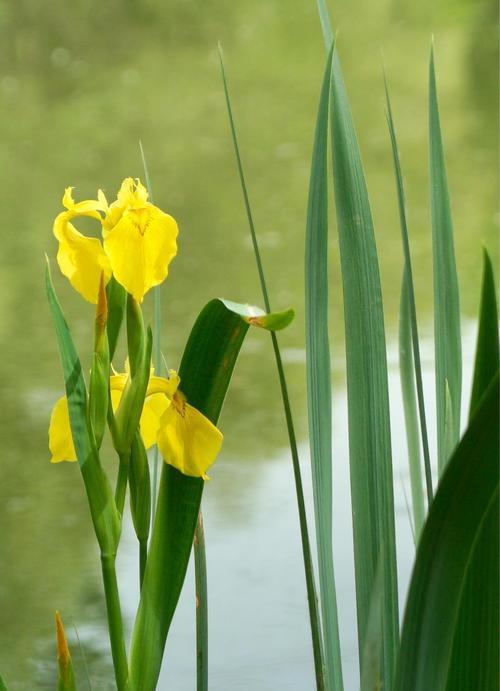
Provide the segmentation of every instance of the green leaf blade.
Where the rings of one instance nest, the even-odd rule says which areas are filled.
[[[409,236],[406,215],[406,206],[403,179],[396,134],[387,82],[384,74],[384,79],[387,113],[387,122],[390,136],[396,182],[401,232],[405,267],[400,310],[400,359],[403,390],[403,401],[405,408],[405,418],[409,450],[410,470],[412,481],[412,493],[415,517],[415,525],[421,524],[420,516],[423,512],[422,500],[416,495],[422,493],[418,489],[420,470],[420,459],[417,459],[417,442],[414,438],[414,415],[411,411],[410,390],[416,388],[426,483],[428,504],[431,504],[433,496],[433,486],[426,416],[424,398],[422,373],[417,321],[416,304]],[[414,380],[410,382],[411,372],[412,365],[415,373]],[[413,358],[411,362],[411,347]],[[403,290],[405,294],[403,303]],[[420,529],[416,529],[417,535]]]
[[[313,483],[314,508],[316,525],[323,638],[328,688],[334,691],[341,691],[343,684],[332,546],[332,438],[331,371],[328,326],[328,189],[327,166],[328,122],[331,69],[333,48],[328,55],[319,104],[312,160],[306,232],[305,261],[305,300],[307,388],[310,449]]]
[[[498,317],[494,272],[491,259],[486,249],[483,249],[483,273],[479,314],[479,324],[470,407],[470,417],[472,415],[492,379],[495,375],[500,363],[499,348]]]
[[[392,466],[386,352],[381,288],[373,225],[363,168],[338,57],[334,53],[332,77],[332,100],[331,121],[333,144],[334,187],[340,248],[344,296],[347,372],[350,464],[360,665],[366,636],[370,605],[379,554],[384,562],[382,589],[382,637],[383,645],[381,673],[385,689],[391,690],[399,635],[397,576]]]
[[[87,394],[81,364],[67,324],[53,287],[48,263],[46,273],[46,288],[48,300],[54,321],[64,375],[72,435],[80,468],[84,482],[97,539],[103,553],[115,554],[121,529],[121,522],[117,512],[109,482],[100,463],[98,452],[87,422]]]
[[[454,447],[458,442],[460,434],[460,419],[462,372],[459,291],[454,248],[453,230],[443,145],[440,124],[434,63],[434,51],[431,50],[429,73],[429,152],[433,258],[436,379],[436,405],[438,448],[438,469],[441,474]],[[451,431],[446,429],[446,382],[448,383],[451,406]]]
[[[486,587],[486,598],[491,596],[490,583],[498,590],[498,560],[494,557],[498,544],[498,521],[492,544],[487,546],[492,555],[485,570],[474,569],[474,577],[479,579],[468,594],[466,584],[469,567],[475,561],[474,552],[481,540],[481,533],[491,519],[490,511],[498,511],[499,403],[498,373],[474,413],[468,428],[445,470],[429,513],[419,544],[404,617],[396,680],[396,691],[445,691],[449,679],[454,637],[462,620],[459,614],[463,596],[472,597],[469,607],[478,606],[477,599],[482,597]],[[498,671],[498,647],[490,640],[482,650],[469,650],[468,655],[481,657],[481,665],[472,670],[476,682],[484,664]],[[479,636],[479,632],[470,630],[469,637]],[[473,683],[469,688],[485,688],[477,683]],[[477,648],[478,641],[471,640],[471,648]],[[493,592],[492,599],[496,601],[498,593]],[[497,620],[493,628],[498,636]]]
[[[413,518],[416,542],[423,526],[425,514],[420,453],[416,395],[415,390],[415,382],[411,336],[411,328],[408,289],[408,276],[405,271],[402,282],[400,309],[399,338],[399,363],[407,442],[412,500]]]
[[[173,467],[163,463],[156,514],[139,606],[133,632],[130,659],[130,678],[133,691],[154,691],[160,671],[166,639],[183,584],[191,550],[204,484],[202,479],[183,475]],[[182,391],[191,404],[216,424],[219,416],[238,354],[249,326],[243,317],[230,309],[220,300],[211,300],[201,312],[192,330],[185,349],[179,370]]]

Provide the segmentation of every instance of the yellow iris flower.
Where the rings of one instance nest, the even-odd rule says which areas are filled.
[[[103,192],[98,190],[98,200],[88,200],[76,203],[73,199],[71,186],[65,190],[62,202],[66,210],[56,217],[53,232],[59,243],[57,259],[62,273],[68,278],[73,286],[84,298],[93,303],[97,303],[101,272],[106,284],[112,275],[138,302],[142,301],[145,294],[152,287],[159,284],[167,277],[169,264],[177,252],[176,238],[178,234],[178,228],[175,220],[148,201],[148,192],[139,179],[125,178],[115,201],[109,205]],[[85,237],[72,225],[71,220],[84,216],[100,220],[102,227],[103,243],[98,239]]]
[[[145,401],[140,420],[140,431],[144,444],[147,449],[157,443],[164,460],[184,474],[207,479],[206,471],[214,462],[222,446],[223,435],[213,423],[195,408],[187,403],[185,396],[178,389],[180,380],[178,374],[171,369],[169,379],[151,375],[148,384]],[[71,433],[67,398],[63,396],[57,401],[52,411],[49,428],[49,448],[52,454],[51,462],[76,461],[76,454]],[[112,407],[116,412],[128,377],[127,373],[110,376],[110,384]]]

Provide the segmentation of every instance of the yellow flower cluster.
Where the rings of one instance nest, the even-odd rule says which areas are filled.
[[[222,445],[223,435],[204,415],[186,401],[185,396],[178,389],[180,381],[178,374],[171,369],[168,378],[151,375],[149,381],[145,401],[140,421],[140,431],[146,450],[157,443],[163,458],[185,475],[207,478],[206,472],[216,459]],[[57,401],[52,411],[49,429],[49,447],[52,454],[51,463],[77,460],[71,432],[67,398],[63,396]],[[110,376],[110,388],[113,411],[117,410],[128,379],[129,373],[121,373]]]
[[[66,188],[63,200],[64,211],[59,214],[54,223],[54,234],[59,242],[58,263],[62,272],[81,295],[94,304],[98,303],[101,280],[106,284],[112,275],[139,304],[148,290],[166,279],[169,264],[176,254],[177,223],[173,218],[149,202],[147,190],[138,179],[127,178],[123,181],[116,200],[109,205],[102,191],[98,190],[97,199],[75,203],[72,196],[72,188]],[[164,460],[186,475],[206,478],[206,471],[213,463],[221,448],[223,435],[203,414],[189,404],[179,388],[180,378],[172,369],[169,378],[150,375],[140,421],[140,431],[146,450],[157,443]],[[57,400],[52,412],[49,429],[49,446],[53,463],[77,460],[71,431],[67,397]],[[70,221],[80,217],[91,217],[101,222],[103,241],[82,235]],[[130,373],[111,374],[109,381],[111,404],[114,411],[118,410]]]

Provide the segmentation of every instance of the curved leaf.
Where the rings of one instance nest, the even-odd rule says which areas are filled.
[[[471,416],[499,367],[499,346],[498,315],[494,274],[491,259],[486,249],[483,249],[483,273],[479,314],[479,322],[477,343],[470,409]]]
[[[160,671],[166,639],[183,584],[191,550],[204,484],[202,479],[184,475],[170,465],[163,464],[157,507],[139,606],[133,632],[130,657],[130,678],[133,691],[154,691]],[[225,301],[214,299],[208,303],[197,318],[186,345],[179,370],[183,392],[189,402],[216,425],[240,349],[250,324],[240,313],[240,308],[229,309]]]
[[[469,567],[482,532],[488,523],[498,501],[499,413],[499,382],[498,373],[477,408],[463,438],[454,453],[442,477],[420,540],[404,618],[396,681],[396,691],[445,691],[452,659],[454,637],[462,620],[457,616],[464,596],[473,597],[472,607],[483,598],[499,598],[490,590],[492,582],[498,590],[498,560],[494,558],[498,545],[498,522],[490,551],[490,560],[483,562],[484,571],[475,573],[475,586],[469,593],[465,587]],[[466,688],[474,689],[485,688],[479,682],[485,669],[498,668],[498,646],[491,645],[491,639],[479,650],[478,631],[470,631],[469,635],[474,642],[463,654],[480,658],[480,664],[469,670],[475,682]],[[492,629],[497,629],[497,621]]]

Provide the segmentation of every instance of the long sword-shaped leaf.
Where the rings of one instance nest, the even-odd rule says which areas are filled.
[[[292,460],[297,502],[308,603],[315,671],[317,691],[323,691],[326,685],[322,639],[318,607],[308,528],[301,472],[294,424],[288,392],[288,388],[278,340],[275,333],[271,333],[271,338],[279,380]],[[232,110],[230,95],[223,62],[222,51],[219,46],[222,76],[229,120],[240,180],[253,248],[266,311],[271,313],[271,308],[263,266],[248,193],[243,168]]]
[[[463,596],[474,598],[470,605],[483,606],[477,601],[486,598],[492,605],[498,597],[489,588],[498,586],[498,521],[494,531],[490,531],[492,514],[498,510],[499,404],[498,373],[475,410],[466,433],[454,453],[442,477],[420,540],[405,612],[397,671],[396,691],[446,691],[453,660],[453,641],[459,625],[467,623],[458,616]],[[461,652],[480,663],[473,669],[468,666],[472,682],[468,689],[490,689],[480,684],[481,679],[491,679],[490,673],[498,673],[498,646],[492,646],[490,639],[482,649],[474,650],[480,643],[479,636],[496,636],[498,631],[469,631],[471,649]],[[484,530],[492,537],[489,559],[483,561],[483,572],[475,571],[473,589],[465,588],[469,567],[475,560],[474,553],[485,537]],[[497,620],[492,629],[497,629]],[[496,672],[489,672],[495,666]]]
[[[406,432],[410,475],[415,541],[417,542],[423,525],[425,512],[424,504],[419,441],[419,432],[415,386],[415,378],[413,366],[414,362],[411,341],[411,329],[408,288],[408,275],[406,270],[403,275],[401,292],[399,326],[399,363]]]
[[[436,399],[438,458],[438,468],[441,475],[447,461],[459,439],[462,373],[459,292],[455,258],[452,222],[445,162],[438,107],[434,61],[434,52],[432,48],[431,53],[429,73],[429,142],[433,259],[434,293],[435,356],[436,362]],[[446,414],[446,381],[448,385],[451,404],[451,418],[447,423]],[[447,433],[446,426],[451,433]]]
[[[139,606],[133,632],[130,659],[131,688],[135,691],[154,691],[159,674],[167,635],[183,584],[191,550],[204,484],[202,479],[184,475],[170,465],[163,464],[160,483],[157,508]],[[203,413],[216,425],[238,354],[250,324],[243,315],[247,306],[232,304],[234,309],[228,309],[226,301],[212,300],[207,304],[198,317],[192,330],[183,355],[179,371],[183,393],[189,403]]]
[[[65,381],[72,435],[89,503],[90,510],[97,538],[103,553],[115,553],[119,538],[121,525],[109,483],[99,460],[97,449],[88,425],[87,416],[87,393],[81,365],[67,324],[53,287],[49,268],[47,264],[46,275],[46,287],[49,304],[54,320]]]
[[[499,514],[498,499],[493,504],[483,523],[467,568],[467,575],[460,602],[460,608],[455,629],[452,657],[446,691],[468,691],[476,688],[482,691],[497,691],[499,687],[499,629],[498,625],[499,595],[498,569],[499,563]],[[499,347],[498,320],[493,269],[488,253],[484,249],[483,262],[483,273],[477,346],[470,409],[472,418],[476,409],[499,367]],[[482,472],[479,466],[476,472]]]
[[[381,678],[387,691],[391,690],[398,642],[398,601],[393,489],[386,350],[381,288],[373,224],[361,159],[337,53],[333,57],[331,123],[332,131],[334,184],[343,282],[346,343],[350,463],[359,649],[361,657],[364,647],[371,599],[379,554],[384,563],[382,583],[382,651]]]
[[[332,546],[332,433],[331,370],[328,328],[328,180],[327,165],[328,143],[328,122],[331,70],[333,45],[328,55],[319,104],[312,160],[306,232],[305,257],[305,300],[306,356],[309,432],[318,556],[323,638],[328,688],[336,691],[343,688],[343,684]]]
[[[474,410],[499,367],[499,348],[498,315],[493,266],[488,252],[484,248],[483,255],[483,272],[477,343],[470,408],[470,416]]]
[[[414,390],[414,383],[410,383],[411,371],[414,365],[418,406],[427,492],[428,505],[430,505],[433,495],[432,476],[424,399],[420,352],[418,334],[415,296],[409,237],[406,216],[406,207],[403,180],[396,135],[387,83],[384,77],[387,111],[387,119],[391,142],[395,172],[403,250],[405,261],[405,277],[402,290],[401,321],[400,339],[405,337],[405,319],[408,318],[408,336],[407,359],[411,358],[410,346],[412,350],[412,362],[407,362],[411,367],[405,367],[406,362],[403,356],[401,371],[408,441],[410,461],[410,468],[412,480],[412,494],[414,505],[414,513],[423,515],[423,500],[416,496],[422,493],[421,482],[420,459],[417,455],[417,448],[410,436],[409,430],[412,424],[409,418],[412,414],[409,409],[410,403],[410,387]],[[415,516],[415,522],[421,524],[421,520]],[[405,296],[406,307],[403,302],[403,291]],[[402,378],[406,377],[406,385]],[[415,533],[421,532],[419,527]],[[420,482],[420,491],[417,487]]]

